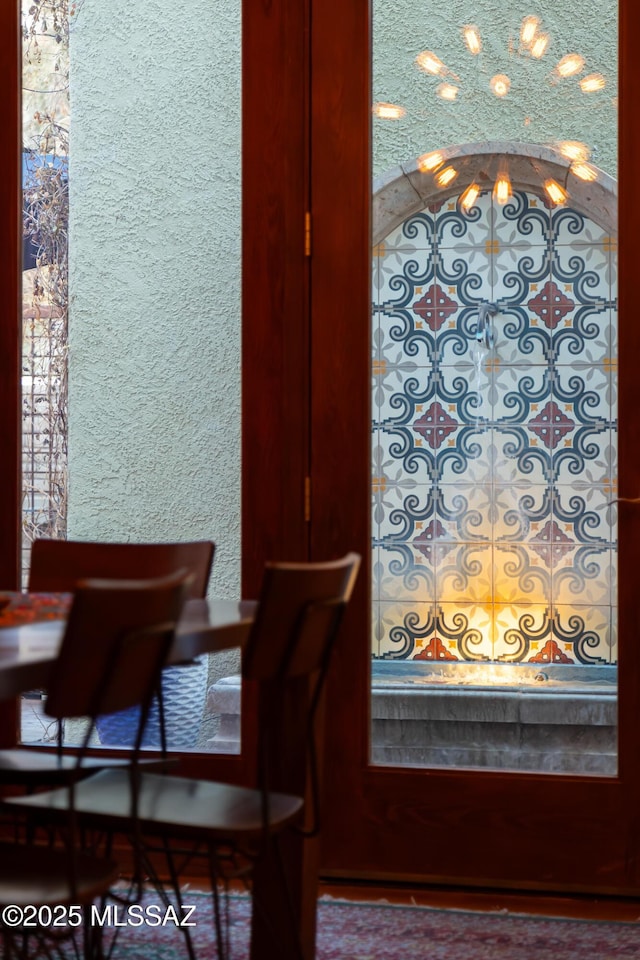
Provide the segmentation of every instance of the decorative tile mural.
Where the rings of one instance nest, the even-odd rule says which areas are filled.
[[[373,268],[373,657],[382,659],[607,664],[616,662],[616,338],[616,242],[596,224],[570,208],[550,207],[534,194],[517,193],[502,207],[487,192],[468,214],[460,210],[455,198],[411,216],[374,249]]]

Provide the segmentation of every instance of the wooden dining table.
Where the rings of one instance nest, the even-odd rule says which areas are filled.
[[[301,834],[293,832],[286,838],[277,861],[272,851],[257,862],[254,873],[253,897],[261,903],[262,909],[253,911],[250,960],[273,960],[274,939],[278,945],[278,960],[312,960],[315,956],[315,922],[317,890],[318,840],[305,841]],[[10,700],[29,690],[45,689],[63,637],[66,617],[72,599],[70,594],[44,594],[0,592],[0,701]],[[170,663],[188,662],[203,654],[243,647],[249,635],[258,604],[250,600],[237,601],[192,599],[185,602],[169,659]],[[308,773],[295,765],[297,729],[290,719],[295,715],[299,698],[308,696],[306,691],[294,686],[289,697],[276,705],[278,735],[282,750],[282,765],[272,778],[272,788],[286,792],[299,793]],[[287,877],[286,891],[275,880],[283,868]]]

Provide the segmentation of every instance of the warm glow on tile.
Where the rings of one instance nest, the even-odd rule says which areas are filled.
[[[437,174],[435,179],[439,187],[445,187],[451,184],[458,176],[458,172],[452,166],[446,167]]]
[[[595,182],[598,178],[598,172],[591,164],[580,162],[571,164],[571,173],[580,179],[587,182]]]
[[[480,194],[480,188],[478,184],[474,182],[468,186],[461,196],[460,199],[460,206],[467,212],[474,206]]]
[[[509,200],[512,195],[512,186],[509,176],[505,173],[501,173],[498,177],[494,185],[493,192],[493,198],[498,204],[503,205]]]
[[[531,46],[531,55],[536,59],[540,59],[545,53],[548,47],[550,40],[549,34],[540,34],[535,39]]]

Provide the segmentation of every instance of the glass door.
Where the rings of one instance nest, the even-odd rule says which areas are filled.
[[[331,482],[313,480],[332,516],[332,536],[316,531],[316,549],[338,540],[372,547],[370,598],[363,594],[332,681],[329,740],[336,766],[328,784],[330,827],[324,850],[328,870],[358,873],[577,888],[634,889],[638,878],[627,852],[635,828],[632,798],[637,794],[633,702],[638,666],[634,649],[633,591],[627,574],[636,564],[638,454],[632,442],[636,400],[631,358],[638,346],[629,305],[632,279],[624,247],[633,222],[632,144],[620,122],[622,219],[617,225],[618,21],[615,9],[512,8],[507,16],[490,6],[461,9],[459,23],[428,8],[375,2],[373,12],[373,70],[368,102],[358,79],[367,71],[368,44],[356,38],[366,22],[334,10],[334,33],[347,38],[332,50],[351,79],[350,93],[331,114],[323,108],[332,87],[322,54],[324,16],[319,13],[313,60],[318,63],[315,199],[331,223],[315,245],[351,244],[350,277],[332,260],[331,302],[349,301],[349,314],[333,309],[330,339],[322,333],[324,263],[319,261],[314,285],[317,410],[329,403],[320,381],[326,376],[344,425],[315,435],[318,475],[331,460]],[[365,306],[359,262],[368,208],[355,183],[369,173],[361,142],[368,133],[355,105],[371,112],[373,181],[371,305]],[[621,105],[637,83],[632,58],[634,12],[621,4]],[[369,530],[359,502],[335,479],[338,468],[363,494],[362,459],[372,464]],[[360,355],[370,338],[372,387],[366,386]],[[362,389],[370,396],[367,439],[355,419],[365,412]],[[363,639],[371,602],[372,634]],[[346,495],[349,509],[334,503]]]

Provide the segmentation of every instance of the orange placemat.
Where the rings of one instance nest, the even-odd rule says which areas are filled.
[[[38,621],[57,620],[65,618],[71,605],[72,594],[65,594],[0,592],[0,628],[18,626]]]

